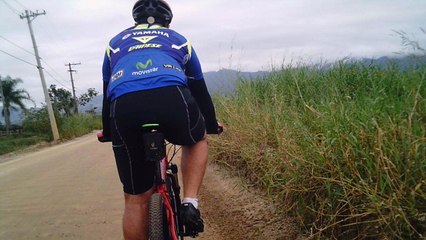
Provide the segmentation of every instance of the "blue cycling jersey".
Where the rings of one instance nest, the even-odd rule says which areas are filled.
[[[173,30],[156,25],[141,24],[127,29],[115,36],[110,42],[105,54],[103,66],[103,79],[108,85],[107,95],[109,100],[112,101],[118,97],[127,93],[169,86],[186,86],[189,78],[196,80],[202,80],[203,76],[200,64],[197,56],[189,41],[184,37]]]

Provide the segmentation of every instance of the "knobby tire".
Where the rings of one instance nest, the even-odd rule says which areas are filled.
[[[151,198],[149,206],[149,239],[152,240],[162,240],[169,239],[169,232],[168,228],[166,210],[165,210],[163,197],[158,193],[156,193],[151,196]]]

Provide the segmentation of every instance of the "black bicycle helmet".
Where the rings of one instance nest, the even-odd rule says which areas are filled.
[[[172,21],[173,15],[170,6],[163,0],[138,0],[135,4],[132,11],[133,17],[136,23],[140,24],[145,23],[149,23],[151,24],[155,22],[158,23],[158,22],[168,24]]]

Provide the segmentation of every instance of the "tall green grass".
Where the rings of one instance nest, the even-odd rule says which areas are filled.
[[[51,128],[47,113],[48,112],[43,109],[39,111],[29,115],[25,119],[23,123],[23,132],[22,134],[7,136],[0,136],[0,155],[12,152],[26,148],[32,145],[35,145],[44,142],[52,141],[53,139]],[[68,117],[64,117],[57,115],[56,117],[59,133],[62,140],[67,140],[72,139],[102,128],[101,117],[92,115],[73,115]]]
[[[254,81],[241,81],[232,97],[215,97],[219,119],[225,124],[226,132],[219,138],[213,139],[212,147],[217,161],[233,168],[254,184],[264,189],[283,205],[285,211],[296,217],[311,237],[318,239],[422,239],[426,235],[426,67],[422,65],[400,70],[395,64],[384,67],[340,61],[328,69],[301,65],[289,65],[275,71],[268,77]]]
[[[61,139],[71,139],[88,133],[96,129],[101,129],[102,125],[101,116],[90,114],[81,114],[68,116],[64,116],[60,115],[56,110],[55,113],[55,118],[57,123],[58,129]],[[51,141],[53,140],[53,136],[48,115],[46,108],[42,108],[29,114],[25,116],[23,123],[23,131],[28,134],[31,134],[44,137]]]
[[[62,139],[70,139],[84,135],[93,131],[93,130],[97,130],[102,129],[102,122],[100,116],[87,115],[83,115],[73,115],[62,119],[62,120],[59,126],[60,135]]]
[[[46,141],[46,139],[42,137],[29,135],[27,134],[19,134],[21,135],[0,136],[0,155],[16,151],[41,142]]]

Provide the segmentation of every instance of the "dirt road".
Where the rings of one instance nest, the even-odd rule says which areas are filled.
[[[9,156],[0,156],[0,239],[16,240],[33,239],[122,239],[121,224],[123,205],[121,185],[117,174],[110,144],[98,144],[93,133],[66,143],[41,149],[36,151]],[[273,217],[274,208],[271,204],[243,188],[237,179],[230,178],[223,171],[219,171],[215,166],[209,166],[200,197],[202,214],[206,224],[206,230],[198,239],[294,239],[299,238],[288,219]]]

